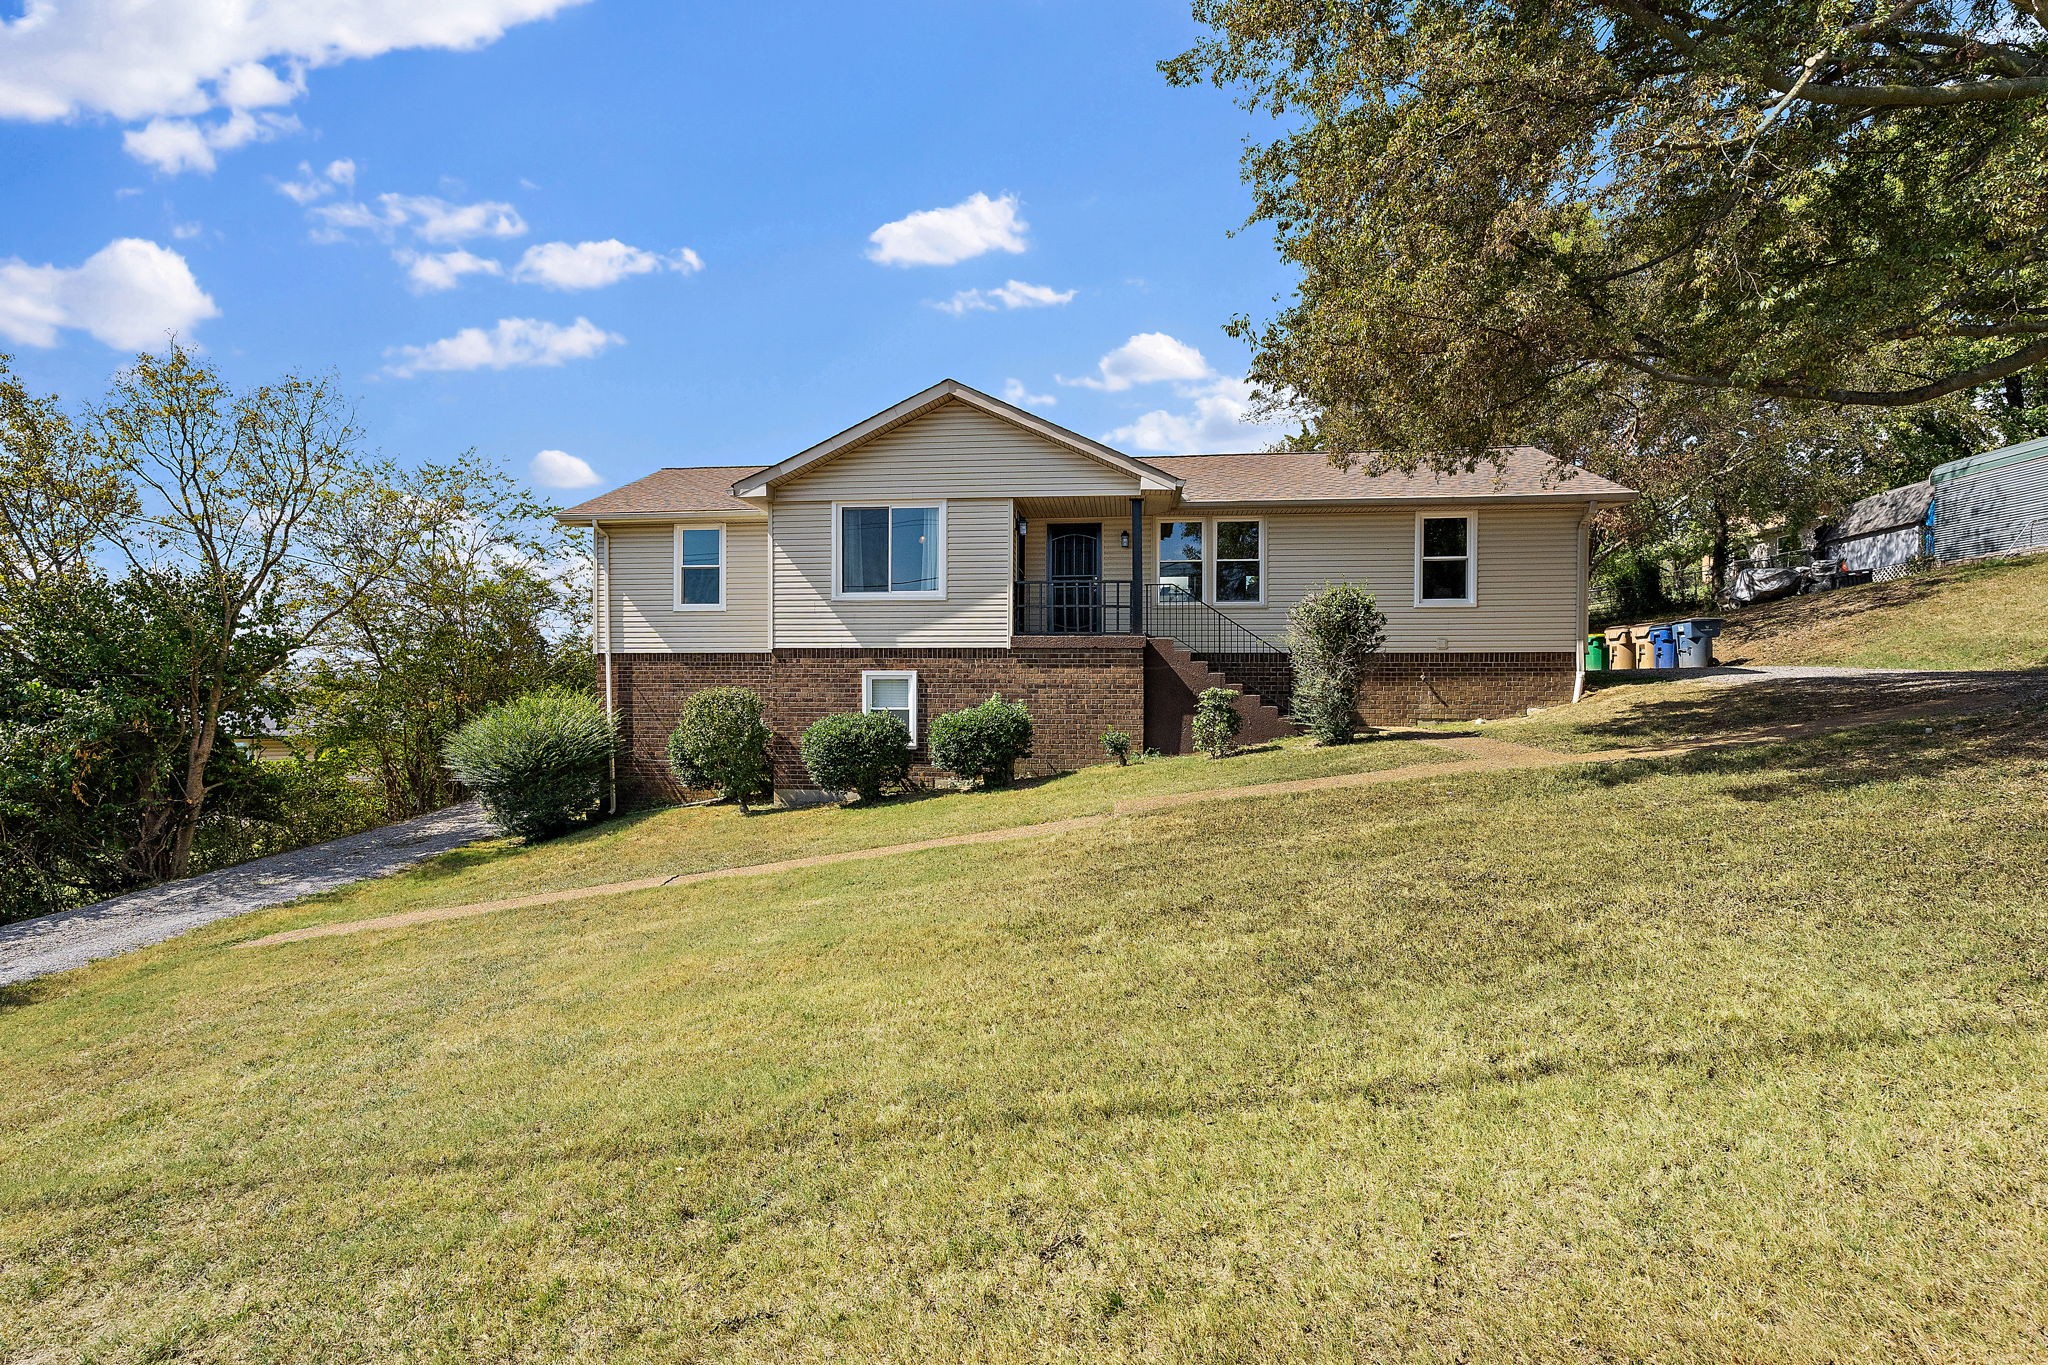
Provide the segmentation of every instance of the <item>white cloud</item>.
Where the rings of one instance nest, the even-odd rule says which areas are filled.
[[[1064,305],[1076,297],[1078,290],[1058,291],[1047,285],[1030,284],[1013,279],[1000,286],[989,290],[971,289],[956,292],[950,299],[935,303],[934,307],[957,317],[971,311],[994,311],[999,307],[1006,309],[1034,308]]]
[[[537,453],[530,462],[529,469],[530,476],[535,484],[546,488],[568,490],[587,488],[601,483],[602,479],[585,460],[557,449],[547,449]]]
[[[1019,200],[1012,194],[993,200],[979,191],[955,206],[919,211],[877,228],[870,236],[869,260],[888,265],[949,265],[996,250],[1019,254],[1026,249],[1027,224],[1018,217]]]
[[[527,226],[515,207],[502,201],[482,201],[459,205],[432,195],[379,194],[375,209],[356,200],[317,205],[309,210],[309,217],[324,226],[314,234],[322,240],[338,240],[350,231],[361,230],[387,237],[403,228],[422,241],[444,245],[480,237],[506,238],[525,234]]]
[[[201,235],[203,231],[203,225],[197,221],[173,224],[171,231],[175,240],[191,240]]]
[[[1187,390],[1194,401],[1193,409],[1179,414],[1162,409],[1151,411],[1105,435],[1104,441],[1115,446],[1152,454],[1225,453],[1259,450],[1275,444],[1289,434],[1293,424],[1285,420],[1254,420],[1251,416],[1252,385],[1244,380],[1224,377]]]
[[[60,329],[82,330],[108,346],[136,350],[164,342],[166,335],[219,315],[214,301],[200,287],[182,255],[143,239],[123,238],[110,243],[77,267],[33,266],[17,259],[0,260],[0,336],[19,344],[41,347],[56,346]]]
[[[478,274],[497,276],[503,274],[503,267],[498,261],[476,256],[460,248],[442,253],[418,253],[403,249],[394,253],[394,259],[407,268],[408,286],[416,293],[440,292],[455,288],[464,276]]]
[[[1057,403],[1056,395],[1049,394],[1033,394],[1023,382],[1015,378],[1006,379],[1002,396],[1004,400],[1014,405],[1025,406],[1051,406]]]
[[[123,136],[123,148],[130,156],[170,176],[190,170],[210,174],[217,166],[216,153],[299,131],[301,126],[295,115],[272,113],[251,114],[238,108],[225,119],[205,124],[186,119],[155,118],[141,128],[128,129]]]
[[[28,0],[21,17],[0,23],[0,118],[46,122],[83,114],[105,114],[121,120],[198,116],[214,110],[276,106],[301,93],[306,70],[409,48],[469,49],[493,42],[512,26],[550,16],[582,0],[292,0],[287,3],[223,3],[219,0]]]
[[[353,188],[356,176],[356,165],[352,160],[343,158],[332,161],[322,170],[316,172],[309,162],[303,161],[299,164],[300,179],[278,182],[279,192],[301,205],[307,205],[330,194]]]
[[[513,280],[567,292],[607,287],[627,277],[666,270],[689,274],[703,269],[702,260],[693,249],[685,248],[666,256],[611,239],[577,243],[553,242],[529,246],[512,272]]]
[[[1164,333],[1154,332],[1134,335],[1125,343],[1100,359],[1097,376],[1072,378],[1057,376],[1058,383],[1110,392],[1121,392],[1137,384],[1170,381],[1188,383],[1212,378],[1213,373],[1207,361],[1198,350]]]
[[[464,328],[454,335],[422,346],[399,346],[386,353],[393,359],[385,371],[399,378],[425,372],[462,371],[562,365],[565,361],[594,357],[611,346],[624,343],[624,338],[580,317],[568,326],[527,318],[503,318],[488,330],[477,327]]]

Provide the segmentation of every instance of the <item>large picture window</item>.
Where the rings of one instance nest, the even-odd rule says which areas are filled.
[[[724,526],[678,526],[675,539],[676,578],[675,589],[675,609],[681,611],[716,611],[724,608],[725,552]]]
[[[1420,515],[1417,522],[1416,606],[1472,605],[1475,601],[1473,518],[1468,515]]]
[[[1219,520],[1214,523],[1215,559],[1215,599],[1217,603],[1258,604],[1263,602],[1263,523],[1257,520]]]
[[[843,506],[838,509],[839,594],[849,596],[942,596],[943,507],[939,505],[882,506]]]
[[[1162,521],[1159,525],[1158,568],[1160,597],[1163,602],[1203,600],[1205,550],[1204,523],[1197,521]]]

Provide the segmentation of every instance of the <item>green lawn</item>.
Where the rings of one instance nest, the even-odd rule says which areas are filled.
[[[873,843],[1000,809],[1052,818],[1123,795],[1206,782],[1239,765],[1181,759],[997,796],[748,819],[720,809],[653,816],[561,846],[457,861],[326,902],[227,922],[141,954],[0,995],[0,1360],[415,1361],[2033,1359],[2048,1326],[2048,714],[2030,702],[1991,714],[1671,760],[1462,776],[1186,808],[1035,842],[954,849],[247,951],[223,947],[313,917],[357,917],[672,858],[745,861],[787,850],[783,826]],[[1239,761],[1285,777],[1396,752],[1287,749]]]
[[[2048,554],[1927,571],[1890,582],[1777,601],[1729,615],[1727,631],[1715,647],[1722,660],[1762,664],[1802,664],[1890,668],[1973,669],[2027,669],[2048,667]]]

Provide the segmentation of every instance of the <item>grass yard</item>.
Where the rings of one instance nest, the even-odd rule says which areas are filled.
[[[1727,631],[1716,644],[1716,656],[1724,662],[1944,669],[2026,669],[2048,667],[2048,554],[1931,570],[1894,581],[1781,600],[1729,614]]]
[[[546,848],[470,856],[318,903],[227,922],[137,955],[0,995],[0,1359],[137,1361],[1480,1360],[2022,1360],[2048,1351],[2048,716],[2037,700],[1952,718],[1653,762],[1463,775],[1187,808],[1030,843],[961,848],[246,951],[222,949],[279,928],[684,863],[752,862],[825,837],[882,844],[960,821],[1055,818],[1158,789],[1309,775],[1314,765],[1406,760],[1392,745],[1105,769],[1011,794],[747,819],[725,809],[662,813]],[[1629,725],[1621,705],[1516,723]],[[1642,688],[1629,704],[1695,707],[1697,696]]]

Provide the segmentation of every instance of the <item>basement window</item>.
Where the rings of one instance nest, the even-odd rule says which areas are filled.
[[[862,675],[862,712],[893,715],[904,724],[914,746],[917,738],[916,719],[917,674],[913,671],[864,671]]]

